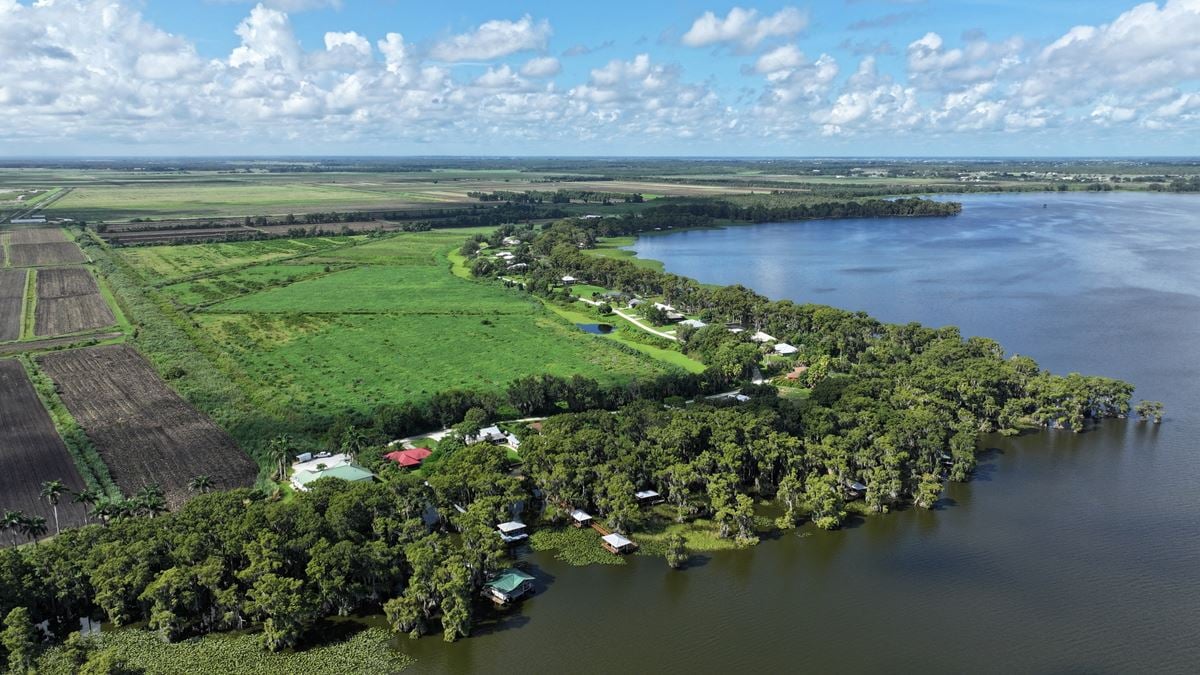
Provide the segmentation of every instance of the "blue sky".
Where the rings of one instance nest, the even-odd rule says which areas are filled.
[[[1055,2],[1018,0],[824,0],[809,2],[476,2],[418,3],[405,0],[145,0],[57,0],[0,2],[0,155],[189,154],[855,155],[1199,155],[1200,0]]]

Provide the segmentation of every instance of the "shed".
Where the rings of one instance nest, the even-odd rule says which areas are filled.
[[[427,448],[413,448],[388,453],[383,456],[403,467],[415,467],[420,465],[426,457],[433,453]]]
[[[534,577],[516,568],[507,568],[497,573],[495,577],[484,584],[487,595],[496,602],[504,604],[517,600],[533,591],[532,581]]]
[[[635,498],[642,504],[655,504],[662,501],[661,495],[656,491],[647,489],[635,492]]]
[[[635,543],[619,533],[612,533],[603,536],[602,541],[604,548],[614,554],[621,554],[633,551],[636,547]]]
[[[775,353],[782,355],[789,355],[797,353],[799,349],[787,343],[780,342],[775,345],[774,348]]]
[[[575,509],[570,512],[570,515],[573,520],[575,527],[581,527],[590,526],[592,519],[591,515],[579,509]]]
[[[509,521],[496,525],[502,539],[508,543],[512,543],[526,539],[528,536],[525,524],[517,521]]]

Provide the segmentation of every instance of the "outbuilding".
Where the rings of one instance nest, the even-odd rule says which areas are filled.
[[[787,343],[779,342],[774,347],[774,352],[781,355],[791,355],[796,353],[800,350],[796,347]]]
[[[574,526],[578,528],[587,527],[591,525],[593,518],[587,513],[578,509],[574,509],[570,513]]]
[[[602,544],[606,550],[614,554],[622,554],[631,552],[636,549],[636,544],[629,539],[619,533],[613,533],[602,536]]]
[[[528,538],[525,524],[518,521],[509,521],[496,525],[502,539],[507,543],[514,543]]]
[[[663,500],[661,496],[657,491],[647,489],[635,492],[635,497],[638,501],[639,504],[656,504],[662,502]]]
[[[750,339],[755,342],[764,343],[771,342],[775,342],[777,339],[762,331],[758,331],[751,335]]]

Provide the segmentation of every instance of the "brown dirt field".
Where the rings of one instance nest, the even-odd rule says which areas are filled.
[[[19,339],[21,328],[23,299],[26,281],[26,270],[0,269],[0,341],[7,341]]]
[[[89,271],[83,268],[52,268],[39,270],[36,279],[37,302],[35,306],[34,335],[39,336],[62,335],[110,326],[115,323],[115,317],[99,291],[96,280]]]
[[[10,244],[9,250],[11,259],[10,264],[15,267],[41,266],[82,263],[86,260],[81,249],[73,242],[56,242],[52,243],[24,244]]]
[[[59,228],[29,228],[25,229],[12,230],[11,244],[39,244],[65,242],[69,241],[62,230]]]
[[[251,486],[259,469],[238,447],[231,437],[209,418],[192,407],[162,381],[147,361],[130,346],[113,345],[50,353],[38,359],[43,371],[56,383],[64,403],[98,449],[118,486],[129,495],[154,482],[162,487],[172,508],[189,498],[188,483],[194,476],[209,475],[219,490]]]
[[[0,510],[19,510],[26,514],[46,517],[48,534],[55,534],[52,506],[39,495],[43,481],[61,480],[69,490],[82,491],[85,485],[67,449],[54,427],[22,365],[14,359],[0,360],[0,441]],[[69,493],[60,498],[58,509],[60,526],[64,528],[83,524],[85,511],[81,505],[72,502]],[[11,536],[0,537],[0,546],[12,544]],[[17,544],[24,540],[18,534]]]

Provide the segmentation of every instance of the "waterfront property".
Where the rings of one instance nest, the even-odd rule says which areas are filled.
[[[507,543],[515,543],[527,539],[528,535],[526,525],[518,521],[510,521],[499,523],[497,527],[500,537]]]
[[[485,591],[488,597],[498,604],[507,604],[520,599],[532,593],[534,577],[516,568],[507,568],[497,573],[495,577],[485,584]]]
[[[570,513],[574,526],[578,528],[589,527],[593,520],[591,515],[579,509],[573,509]]]
[[[624,554],[633,552],[637,547],[634,542],[619,533],[611,533],[602,536],[602,544],[606,550],[616,555]]]

